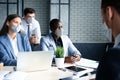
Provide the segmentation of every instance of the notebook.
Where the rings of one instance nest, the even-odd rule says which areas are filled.
[[[31,52],[20,52],[18,53],[17,62],[17,66],[16,70],[23,71],[33,71],[46,70],[50,68],[52,63],[52,60],[54,52],[52,51],[35,51]]]
[[[24,80],[25,78],[28,74],[26,72],[16,71],[9,71],[3,70],[1,71],[0,72],[0,80]]]
[[[83,58],[80,58],[82,59],[78,62],[76,62],[77,67],[78,66],[81,66],[89,68],[97,69],[97,68],[99,64],[99,62],[97,61],[92,60]]]

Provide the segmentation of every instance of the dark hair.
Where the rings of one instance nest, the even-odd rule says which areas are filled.
[[[51,31],[54,31],[55,30],[57,25],[58,25],[59,22],[62,22],[58,19],[52,19],[50,22],[50,27]]]
[[[102,0],[101,5],[101,7],[104,11],[105,13],[105,9],[109,6],[110,6],[114,7],[119,14],[120,14],[120,0]]]
[[[24,9],[24,13],[25,17],[29,12],[30,14],[35,13],[35,10],[32,8],[26,8]]]
[[[18,17],[22,18],[18,15],[16,14],[11,14],[9,15],[8,15],[3,25],[1,30],[0,31],[0,36],[3,35],[7,35],[9,28],[8,30],[7,22],[9,22],[15,18]]]

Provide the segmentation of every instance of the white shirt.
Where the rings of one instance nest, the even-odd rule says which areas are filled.
[[[12,45],[15,56],[17,56],[18,51],[17,38],[15,36],[15,39],[11,39],[9,35],[8,36],[10,40],[11,44]]]
[[[117,47],[120,42],[120,35],[119,33],[115,39],[115,42],[113,47]]]
[[[21,32],[25,33],[27,36],[28,32],[27,33],[28,29],[28,26],[29,25],[30,29],[30,36],[32,36],[32,34],[35,34],[37,38],[38,40],[39,38],[39,42],[41,37],[40,25],[38,21],[36,20],[32,23],[30,24],[27,24],[27,23],[23,17],[22,21]]]

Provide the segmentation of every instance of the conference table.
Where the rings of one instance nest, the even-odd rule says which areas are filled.
[[[25,76],[24,80],[58,80],[62,78],[71,77],[71,76],[74,77],[74,80],[88,80],[95,79],[95,74],[91,74],[91,71],[92,73],[95,69],[88,67],[83,66],[79,66],[80,67],[85,69],[85,70],[78,72],[80,73],[76,73],[73,71],[71,71],[65,68],[60,69],[56,67],[52,66],[51,68],[47,70],[36,71],[28,72],[24,72],[27,73],[26,78]],[[64,67],[71,66],[77,66],[79,65],[74,64],[70,64],[66,63],[65,62]],[[4,70],[11,70],[14,68],[10,67],[4,67]],[[91,60],[87,59],[84,59],[85,62],[86,60],[86,62]],[[87,76],[79,77],[85,74],[87,74]]]

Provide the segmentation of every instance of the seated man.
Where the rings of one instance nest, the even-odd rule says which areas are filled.
[[[41,50],[45,51],[54,50],[55,51],[57,46],[63,47],[64,48],[64,52],[65,62],[69,63],[73,63],[77,61],[80,61],[80,56],[81,54],[80,53],[75,47],[72,43],[71,41],[67,36],[63,35],[62,36],[63,30],[62,25],[60,20],[58,19],[54,19],[50,21],[50,27],[51,33],[50,34],[46,36],[41,38],[40,47]]]
[[[103,55],[102,60],[100,61],[98,69],[97,68],[96,80],[120,80],[120,56],[119,52],[120,54],[120,49],[118,48],[110,48],[107,53]]]

